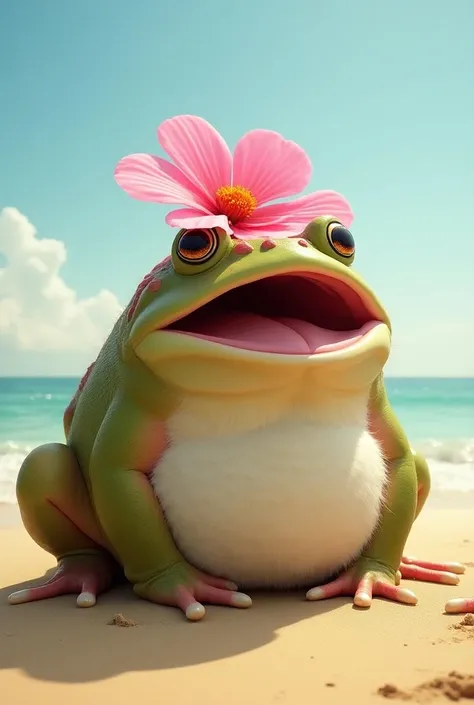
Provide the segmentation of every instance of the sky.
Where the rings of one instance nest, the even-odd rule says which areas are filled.
[[[128,153],[149,152],[164,156],[156,140],[156,128],[165,118],[184,113],[202,116],[215,125],[232,148],[243,133],[254,128],[273,129],[301,145],[312,159],[313,177],[307,190],[334,189],[349,199],[355,215],[352,231],[357,242],[356,266],[388,309],[394,328],[393,347],[386,374],[406,376],[474,376],[474,0],[399,0],[395,3],[376,0],[243,0],[226,3],[219,0],[140,0],[60,1],[2,0],[0,12],[0,375],[80,375],[96,354],[122,307],[126,305],[143,275],[168,253],[175,233],[164,221],[168,207],[133,200],[116,185],[113,174],[117,161]]]

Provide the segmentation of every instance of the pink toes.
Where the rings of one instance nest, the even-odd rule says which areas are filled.
[[[446,613],[474,613],[474,598],[457,598],[451,600],[446,603],[445,608]]]
[[[363,607],[369,607],[372,601],[374,588],[376,584],[375,585],[370,577],[363,577],[360,581],[355,592],[353,601],[356,606]],[[397,589],[393,586],[390,586],[395,590]]]
[[[201,619],[205,616],[206,611],[203,605],[199,603],[193,595],[192,591],[182,586],[176,591],[175,600],[175,605],[184,612],[188,620],[193,621],[197,621]]]
[[[384,582],[381,581],[377,583],[377,590],[375,594],[380,597],[405,604],[413,605],[417,604],[418,599],[414,593],[410,590]]]
[[[343,596],[351,593],[351,577],[348,575],[343,575],[337,579],[324,585],[312,588],[307,592],[306,597],[308,600],[313,601]]]
[[[379,597],[407,604],[416,604],[417,600],[416,595],[411,591],[392,584],[386,580],[370,572],[358,579],[350,573],[345,574],[334,581],[311,589],[306,593],[306,598],[312,601],[350,595],[354,596],[353,602],[356,606],[363,607],[370,607],[372,603],[373,597]]]
[[[80,607],[88,607],[96,605],[97,593],[97,587],[96,582],[92,579],[86,579],[80,584],[66,576],[62,575],[54,578],[42,585],[22,590],[12,593],[8,598],[9,603],[13,605],[48,599],[66,594],[79,593],[77,599],[77,605]]]
[[[369,576],[360,581],[354,596],[354,605],[361,607],[370,607],[374,595],[380,597],[390,600],[410,604],[416,602],[416,598],[410,591],[402,589],[395,585],[379,580],[373,581]]]
[[[67,579],[63,576],[61,577],[53,577],[53,579],[42,585],[18,591],[11,594],[8,599],[10,604],[19,604],[46,599],[69,593],[70,586]]]
[[[196,596],[204,602],[216,605],[229,606],[242,608],[246,608],[252,606],[252,600],[248,595],[232,590],[218,588],[208,585],[204,585],[196,590]]]
[[[465,571],[465,566],[459,562],[435,562],[425,561],[412,557],[404,557],[402,559],[402,565],[412,565],[431,570],[459,574],[463,574]]]
[[[201,581],[206,584],[211,586],[225,590],[238,591],[238,586],[231,581],[222,578],[211,576],[207,574],[202,572],[198,572],[198,576]]]
[[[252,599],[247,595],[227,589],[223,589],[198,582],[194,588],[189,588],[182,586],[178,587],[174,599],[175,604],[184,612],[188,620],[193,621],[197,621],[203,618],[206,612],[204,605],[201,603],[209,603],[215,605],[230,606],[242,608],[246,608],[252,606]]]
[[[96,604],[97,596],[110,588],[113,583],[114,577],[113,563],[104,557],[88,555],[80,555],[62,558],[58,563],[55,573],[52,578],[36,586],[14,592],[8,598],[9,603],[13,605],[48,599],[68,594],[77,594],[76,602],[78,607],[90,607]]]
[[[457,585],[459,582],[459,576],[453,573],[424,568],[419,566],[407,565],[402,564],[400,567],[401,576],[405,579],[411,579],[434,583]]]
[[[416,558],[408,557],[403,557],[400,566],[400,573],[403,578],[435,583],[455,585],[459,583],[459,575],[463,574],[465,570],[465,566],[457,562],[448,562],[440,563],[420,560]]]

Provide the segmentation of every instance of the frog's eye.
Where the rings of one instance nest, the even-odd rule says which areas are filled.
[[[340,256],[348,258],[352,257],[355,252],[355,242],[352,233],[338,222],[331,222],[327,228],[327,238],[332,249]]]
[[[215,253],[219,245],[219,239],[217,233],[212,229],[196,229],[184,231],[179,238],[176,248],[177,255],[181,261],[190,264],[201,264],[209,260]]]

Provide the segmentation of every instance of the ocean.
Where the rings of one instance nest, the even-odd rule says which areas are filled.
[[[431,468],[433,489],[444,491],[474,491],[474,379],[387,378],[386,382],[390,400],[408,436],[413,447],[425,453]],[[62,414],[74,393],[79,381],[75,378],[0,378],[0,504],[15,504],[15,482],[22,460],[33,447],[45,442],[63,441]]]

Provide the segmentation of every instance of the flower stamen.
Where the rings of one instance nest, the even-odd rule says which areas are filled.
[[[242,186],[237,185],[235,186],[223,186],[217,189],[216,194],[216,204],[219,212],[226,216],[233,225],[244,220],[250,216],[255,210],[258,204],[256,199],[250,190]]]

